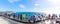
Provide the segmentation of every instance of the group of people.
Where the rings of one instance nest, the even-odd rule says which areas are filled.
[[[15,15],[17,14],[13,14],[13,18],[14,18],[18,17],[16,18],[20,21],[26,20],[24,21],[28,20],[29,24],[30,22],[34,22],[34,23],[38,21],[42,21],[45,16],[43,15],[39,15],[41,14],[37,15],[35,14],[36,15],[31,15],[31,16],[28,14],[18,14],[18,16]],[[58,17],[57,15],[53,14],[52,15],[48,14],[49,15],[45,17],[48,17],[43,20],[48,19],[54,19]],[[10,15],[9,14],[9,16],[10,16]]]
[[[26,20],[31,21],[35,21],[33,22],[38,21],[39,21],[43,19],[45,16],[43,15],[33,15],[29,16],[28,14],[18,14],[18,16],[15,15],[17,14],[13,14],[13,18],[14,18],[18,17],[16,18],[21,20],[21,21],[25,19]],[[53,18],[58,16],[54,15],[56,16],[52,15],[51,17],[50,13],[47,18],[50,19],[55,19]],[[10,15],[9,14],[9,16],[10,16]]]
[[[33,22],[41,20],[42,17],[38,16],[39,15],[34,15],[30,16],[27,14],[20,14],[22,15],[18,14],[17,18],[21,20],[22,21],[23,20],[27,20]],[[16,17],[14,13],[13,18],[15,18]]]
[[[49,13],[48,18],[51,19],[55,19],[60,18],[60,16],[56,14],[52,14],[51,16]]]

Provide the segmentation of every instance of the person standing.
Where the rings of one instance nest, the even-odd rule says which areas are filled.
[[[22,15],[21,13],[20,20],[21,22],[22,20]]]
[[[20,14],[18,14],[18,19],[20,22]]]
[[[24,20],[26,18],[26,14],[22,14],[22,19]]]
[[[15,20],[15,14],[14,12],[13,17]]]
[[[50,13],[48,16],[48,19],[52,18],[51,17]]]

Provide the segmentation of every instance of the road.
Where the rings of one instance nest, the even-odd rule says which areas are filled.
[[[9,24],[9,21],[4,20],[0,15],[0,24]]]
[[[0,24],[24,24],[26,23],[22,23],[15,21],[11,20],[7,18],[0,16]],[[41,24],[41,22],[37,23],[34,24]]]
[[[15,21],[9,19],[4,17],[0,16],[0,24],[25,24],[23,23],[22,23]],[[38,23],[34,23],[37,24],[46,24],[44,22],[40,22]],[[48,22],[49,22],[49,21],[48,20]]]
[[[0,16],[0,24],[24,24],[19,22],[18,22],[8,19],[4,17]]]
[[[26,23],[22,23],[12,20],[9,19],[4,17],[0,16],[0,24],[28,24]],[[35,24],[37,24],[36,22]],[[39,22],[38,24],[40,24]]]

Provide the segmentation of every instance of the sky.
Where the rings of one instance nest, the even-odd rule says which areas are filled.
[[[55,13],[59,14],[60,12],[60,0],[0,0],[0,11],[8,11],[21,12],[40,12],[51,13]]]

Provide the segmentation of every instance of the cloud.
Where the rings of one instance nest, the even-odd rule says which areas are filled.
[[[31,12],[40,12],[40,8],[34,8],[29,11]]]
[[[57,8],[49,8],[45,9],[47,8],[41,10],[41,12],[49,13],[53,14],[51,13],[59,14],[60,12],[60,7],[55,7]]]
[[[60,7],[60,0],[48,0],[51,7],[57,8],[55,7]]]
[[[36,6],[40,6],[40,4],[36,3],[37,4],[33,4]]]
[[[40,0],[32,0],[32,4],[33,2],[34,6],[38,6],[36,7],[40,6]]]
[[[60,12],[59,10],[60,10],[60,7],[58,3],[60,2],[60,0],[48,0],[49,2],[51,2],[48,4],[50,6],[50,3],[51,3],[51,8],[49,7],[48,8],[42,8],[40,7],[40,8],[38,6],[40,6],[40,0],[35,0],[35,1],[33,0],[34,2],[33,2],[35,7],[36,6],[36,8],[34,8],[29,11],[32,11],[32,12],[45,12],[45,13],[56,13],[56,14],[59,14]],[[35,3],[34,2],[35,2]]]
[[[54,14],[52,13],[59,14],[60,12],[60,7],[56,7],[54,8],[36,8],[29,10],[32,12],[43,12],[49,14]]]
[[[27,7],[22,4],[20,4],[19,7],[21,8],[25,8]]]
[[[13,3],[18,1],[20,0],[7,0],[11,3]]]
[[[55,4],[60,2],[60,0],[47,0],[50,2]]]

